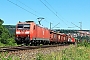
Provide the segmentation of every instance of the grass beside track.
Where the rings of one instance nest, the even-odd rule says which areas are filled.
[[[17,56],[12,55],[8,56],[7,53],[7,52],[3,53],[0,53],[0,60],[19,60],[21,59]]]
[[[41,53],[37,54],[37,57],[36,60],[90,60],[90,44],[87,44],[87,45],[85,44],[85,45],[83,45],[81,44],[81,45],[79,44],[78,46],[75,47],[72,47],[72,44],[70,48],[65,49],[61,51],[58,51],[58,52],[53,52],[51,54],[47,54],[47,55],[41,54]],[[82,46],[81,45],[82,45]]]
[[[37,54],[35,59],[31,59],[34,60],[90,60],[90,44],[86,43],[81,43],[83,44],[79,44],[75,47],[72,46],[74,45],[70,45],[70,48],[67,48],[61,51],[59,50],[56,52],[51,52],[51,54],[45,54],[39,53]],[[20,57],[18,56],[10,55],[12,56],[7,56],[7,53],[0,53],[0,60],[20,60]],[[27,58],[29,59],[28,56]],[[26,54],[25,56],[27,56]],[[24,56],[23,58],[25,58]]]

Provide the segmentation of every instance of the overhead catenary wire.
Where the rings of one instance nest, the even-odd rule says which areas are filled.
[[[56,12],[58,12],[45,0],[43,0]],[[70,22],[70,23],[79,28],[81,28],[72,22]],[[64,19],[61,15],[60,16]],[[68,22],[70,21],[65,20]],[[58,18],[59,18],[59,17],[58,16]],[[67,24],[66,23],[66,25],[67,25]]]
[[[39,17],[39,16],[31,12],[24,8],[13,2],[9,0],[6,0],[13,4],[24,10],[33,15],[37,17]],[[29,8],[28,6],[21,2],[23,4]],[[47,20],[44,21],[49,22]],[[20,1],[19,0],[19,2],[20,2]]]
[[[24,10],[33,15],[37,17],[39,17],[39,16],[31,12],[24,8],[13,2],[9,0],[6,0],[13,4]],[[52,12],[61,20],[59,16],[54,12],[47,6],[40,0],[48,9]],[[23,4],[29,8],[31,7],[29,7],[23,3],[21,4]],[[77,27],[77,25],[75,25],[75,24],[71,22],[71,23]],[[44,21],[49,22],[47,20]],[[64,22],[63,19],[62,21]],[[78,28],[80,28],[79,26]],[[33,10],[33,9],[32,8],[32,10]],[[35,10],[35,12],[36,12],[36,11]],[[67,25],[67,24],[66,23],[66,25]]]
[[[39,16],[31,12],[24,8],[13,2],[9,0],[6,0],[13,4],[24,10],[37,17],[39,17]],[[18,1],[27,7],[31,9],[30,7],[20,1]],[[50,10],[60,19],[52,10],[47,7],[49,10]],[[45,21],[49,23],[46,19]],[[33,9],[32,8],[32,10],[33,10]],[[36,12],[36,11],[35,10],[35,12]]]
[[[6,0],[13,4],[24,10],[33,15],[37,17],[39,17],[39,16],[31,12],[24,8],[13,2],[9,0]],[[31,9],[30,7],[21,2],[23,4],[30,9]],[[51,23],[49,22],[45,19],[46,22]],[[35,9],[34,11],[36,12]],[[20,1],[19,0],[19,2],[20,2]],[[32,10],[33,10],[34,9],[32,9]]]
[[[19,0],[16,0],[28,8],[36,13],[38,13],[39,15],[43,15],[42,14],[36,11],[28,6],[24,3]],[[45,21],[49,23],[50,22],[45,19]],[[46,16],[46,18],[47,18],[47,17]]]
[[[19,0],[17,0],[17,1],[28,8],[36,13],[37,13],[41,15],[41,14],[36,11],[28,6],[24,3]]]
[[[55,14],[58,14],[56,10],[45,0],[44,1],[57,13]],[[53,28],[55,27],[59,24],[61,23],[59,22],[60,23],[56,24]],[[58,16],[60,16],[64,19],[61,15]],[[66,22],[65,24],[67,25]],[[61,19],[61,18],[60,17],[60,19]],[[64,22],[64,21],[63,20],[63,22]]]
[[[57,14],[63,18],[64,19],[61,15],[57,13],[58,12],[50,5],[52,4],[50,4],[45,0],[44,1],[56,12],[56,14]],[[67,22],[68,22],[68,21],[67,20]]]
[[[57,13],[55,9],[45,0],[44,0],[53,10]]]
[[[73,25],[79,28],[81,28],[75,24],[71,22]]]
[[[9,2],[15,5],[24,10],[33,15],[37,17],[39,17],[39,16],[31,12],[24,8],[13,2],[9,0],[6,0]]]
[[[55,16],[59,18],[59,20],[61,20],[67,25],[56,13],[47,6],[44,2],[40,0],[41,3],[43,3],[43,5],[49,9]]]

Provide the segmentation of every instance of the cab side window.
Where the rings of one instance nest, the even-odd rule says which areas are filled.
[[[35,24],[34,26],[34,31],[35,29]]]

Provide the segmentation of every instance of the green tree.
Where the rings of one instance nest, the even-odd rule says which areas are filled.
[[[6,43],[4,44],[8,43],[7,40],[9,36],[9,31],[5,28],[4,28],[2,24],[4,23],[4,21],[0,19],[0,42],[2,43]]]
[[[4,22],[4,21],[0,19],[0,43],[7,45],[13,45],[15,41],[14,42],[14,38],[12,34],[10,34],[9,30],[2,25]]]
[[[0,24],[1,26],[4,22],[4,21],[0,19]]]

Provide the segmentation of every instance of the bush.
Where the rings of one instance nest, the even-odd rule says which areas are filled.
[[[86,40],[82,40],[84,41],[78,43],[77,45],[78,47],[81,46],[88,47],[90,44],[90,43],[86,42]]]

